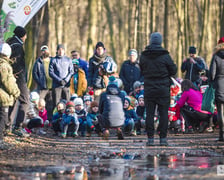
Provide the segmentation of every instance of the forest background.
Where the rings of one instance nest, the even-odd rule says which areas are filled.
[[[128,58],[128,51],[133,48],[138,50],[139,56],[149,42],[149,36],[152,32],[159,31],[163,36],[163,47],[169,51],[178,68],[177,76],[182,77],[183,75],[180,70],[182,61],[188,54],[188,47],[194,45],[197,49],[197,53],[204,58],[209,66],[215,45],[216,46],[218,39],[224,35],[224,0],[129,0],[49,0],[33,18],[30,23],[26,26],[28,39],[25,44],[26,58],[26,62],[28,69],[29,80],[28,85],[32,90],[35,86],[32,79],[32,68],[36,59],[40,54],[40,47],[45,44],[49,46],[51,55],[55,57],[57,44],[64,44],[66,51],[66,55],[70,57],[70,52],[75,49],[79,51],[82,58],[88,60],[93,54],[97,42],[102,41],[105,45],[107,53],[112,56],[118,65],[118,73],[122,62]],[[0,8],[3,2],[0,1]]]

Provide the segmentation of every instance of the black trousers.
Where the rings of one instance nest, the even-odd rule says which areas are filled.
[[[53,103],[53,107],[56,107],[57,103],[62,99],[64,99],[68,101],[70,100],[70,91],[69,87],[57,87],[59,88],[54,88],[52,91]]]
[[[41,127],[42,123],[43,125],[43,120],[40,118],[33,118],[31,119],[30,120],[28,124],[27,125],[28,130],[29,129]]]
[[[189,106],[183,106],[181,109],[181,113],[183,116],[185,120],[185,126],[186,128],[190,126],[196,127],[199,126],[202,121],[209,123],[210,119],[211,117],[212,119],[212,115],[211,114],[207,114],[197,111],[196,111],[192,108]]]
[[[219,136],[220,138],[224,138],[224,103],[216,102],[218,115],[219,130]]]
[[[5,128],[5,119],[8,119],[8,112],[9,108],[7,107],[0,107],[0,140],[3,140],[3,132]]]
[[[27,86],[27,83],[21,80],[17,79],[17,84],[20,90],[20,95],[19,97],[12,108],[11,106],[9,112],[10,120],[10,124],[15,118],[15,123],[14,127],[17,128],[19,128],[23,122],[24,122],[29,105],[29,90]],[[17,116],[16,114],[17,111]]]
[[[169,97],[159,98],[150,98],[144,97],[145,101],[146,113],[146,129],[148,137],[149,138],[153,138],[155,129],[154,126],[154,117],[155,113],[156,105],[158,105],[158,110],[160,118],[159,119],[159,134],[160,138],[164,138],[167,137],[168,121],[168,110],[170,103],[170,99]]]

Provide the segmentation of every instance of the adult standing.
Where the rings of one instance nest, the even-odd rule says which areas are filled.
[[[9,58],[11,54],[11,48],[7,43],[3,43],[1,44],[0,45],[0,149],[4,146],[3,139],[3,131],[5,127],[5,120],[9,119],[8,118],[9,105],[10,106],[12,106],[16,98],[17,99],[19,97],[20,93],[18,86],[17,86],[15,77],[14,77],[12,68],[10,65],[9,60],[10,62]]]
[[[108,75],[112,74],[117,71],[117,66],[112,57],[107,55],[104,45],[102,42],[98,42],[96,45],[94,55],[90,58],[89,62],[88,81],[88,88],[89,90],[93,89],[94,91],[94,95],[97,102],[100,95],[100,94],[106,90],[106,88],[108,81]]]
[[[218,116],[219,128],[219,136],[218,141],[224,141],[224,118],[224,37],[223,37],[218,41],[218,45],[215,47],[210,67],[211,81],[214,82],[215,94],[215,99],[217,107]]]
[[[144,89],[145,87],[144,96],[147,117],[146,118],[146,128],[148,139],[147,146],[154,146],[154,117],[156,106],[157,104],[160,117],[159,122],[159,127],[160,145],[168,145],[167,141],[168,117],[168,110],[170,103],[170,89],[171,81],[170,77],[176,74],[177,68],[169,54],[167,50],[161,47],[162,41],[162,36],[159,32],[155,32],[151,34],[149,47],[148,45],[142,53],[140,60],[140,66],[142,73],[144,77]]]
[[[185,77],[185,79],[189,79],[191,81],[197,86],[199,82],[200,78],[200,72],[205,69],[205,65],[204,61],[202,57],[196,55],[196,47],[192,46],[190,46],[189,49],[189,57],[184,59],[182,64],[181,66],[181,70],[183,73],[186,72]]]
[[[7,42],[10,46],[12,50],[12,53],[10,58],[14,60],[13,64],[12,65],[13,69],[13,73],[16,78],[16,82],[19,88],[21,93],[18,99],[19,103],[15,103],[14,107],[10,110],[10,113],[14,112],[15,108],[17,108],[17,104],[19,104],[18,107],[18,111],[17,115],[15,119],[15,124],[11,132],[17,135],[22,136],[24,135],[23,131],[21,131],[21,126],[22,122],[24,122],[27,110],[28,110],[29,104],[29,90],[27,86],[27,75],[25,59],[25,53],[23,48],[23,44],[24,44],[27,37],[26,32],[26,31],[23,27],[19,26],[17,26],[14,31],[14,36],[11,38],[7,40]]]
[[[40,97],[40,99],[45,99],[47,106],[46,106],[48,114],[48,119],[51,120],[52,118],[53,105],[52,102],[52,90],[51,92],[52,86],[52,79],[49,75],[49,66],[51,58],[49,55],[49,50],[48,46],[44,45],[40,47],[41,55],[36,61],[35,61],[32,72],[33,78],[37,85],[37,89],[39,93]]]
[[[55,108],[57,104],[62,98],[67,100],[68,102],[70,98],[70,88],[69,90],[71,76],[73,75],[73,67],[72,60],[68,57],[65,54],[65,50],[64,45],[60,44],[57,47],[57,55],[50,61],[49,68],[49,74],[53,81],[52,87],[53,105]]]
[[[134,90],[133,87],[134,82],[137,81],[143,81],[143,75],[142,77],[138,61],[138,55],[137,50],[133,49],[130,49],[128,55],[129,55],[129,59],[123,62],[123,64],[122,64],[119,76],[123,83],[124,87],[124,89],[127,93],[128,94]]]
[[[88,62],[87,62],[84,60],[80,58],[80,53],[78,51],[75,50],[71,51],[72,60],[73,59],[78,59],[79,63],[79,67],[84,70],[86,78],[87,80],[88,76],[88,66],[89,68]]]

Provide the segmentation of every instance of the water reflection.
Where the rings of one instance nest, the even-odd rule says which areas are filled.
[[[52,179],[56,178],[63,179],[123,179],[127,180],[132,179],[180,179],[184,178],[187,179],[192,177],[195,179],[205,176],[205,179],[212,179],[217,176],[216,171],[216,167],[220,164],[224,165],[224,158],[219,156],[198,156],[182,153],[184,154],[165,155],[167,154],[147,155],[135,155],[131,154],[115,155],[109,159],[105,156],[95,156],[88,155],[88,161],[82,165],[66,164],[66,163],[61,166],[39,166],[30,168],[18,166],[18,162],[6,166],[0,163],[0,170],[1,168],[0,177],[6,177],[8,176],[18,178],[28,177],[28,179]]]

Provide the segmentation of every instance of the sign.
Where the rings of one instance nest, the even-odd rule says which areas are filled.
[[[10,12],[12,12],[12,18],[11,16],[12,22],[9,28],[9,32],[5,33],[4,35],[4,39],[6,39],[11,36],[12,36],[14,30],[16,26],[20,26],[25,27],[32,18],[47,1],[48,0],[4,0],[2,5],[1,14],[2,19],[5,19],[6,14]]]

